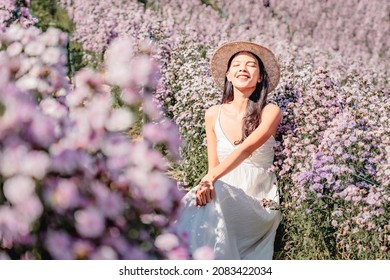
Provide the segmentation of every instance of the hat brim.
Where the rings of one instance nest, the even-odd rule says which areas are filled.
[[[262,61],[269,77],[270,84],[269,85],[269,92],[273,91],[279,83],[280,75],[280,68],[276,58],[274,54],[267,48],[257,44],[251,42],[245,41],[232,41],[224,44],[217,48],[212,57],[210,65],[213,78],[217,85],[222,89],[224,88],[224,84],[229,60],[234,54],[245,51],[253,53],[257,55]]]

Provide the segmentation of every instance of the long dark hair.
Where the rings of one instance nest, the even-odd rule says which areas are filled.
[[[262,61],[255,53],[249,52],[251,54],[257,59],[259,67],[261,82],[257,84],[255,89],[249,98],[245,114],[243,118],[242,135],[241,140],[235,141],[234,144],[237,145],[241,143],[257,128],[261,121],[261,114],[262,110],[266,104],[267,100],[268,93],[269,87],[269,78]],[[224,89],[221,103],[224,104],[233,101],[234,97],[234,89],[232,83],[228,81],[226,77],[225,78]],[[238,52],[232,56],[228,62],[226,73],[229,69],[232,61],[240,52]]]

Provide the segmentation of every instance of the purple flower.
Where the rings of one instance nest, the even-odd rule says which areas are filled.
[[[57,172],[64,175],[72,174],[78,170],[89,171],[92,164],[92,159],[88,154],[83,151],[79,150],[74,150],[66,149],[58,151],[53,150],[52,161],[52,165],[50,166],[50,170]]]
[[[52,207],[58,211],[63,212],[64,210],[76,208],[80,204],[80,200],[78,187],[73,180],[69,179],[61,179],[59,180],[54,180],[48,183],[45,187],[45,197]]]
[[[167,253],[166,255],[168,259],[173,260],[185,260],[189,258],[188,252],[187,248],[183,247],[180,246],[168,252]]]
[[[0,252],[0,260],[11,260],[10,256],[5,252],[1,251]]]
[[[28,132],[29,135],[34,143],[41,146],[42,147],[47,147],[54,142],[56,138],[55,125],[53,121],[47,117],[46,117],[42,114],[36,114],[33,119],[29,127]]]
[[[143,132],[142,133],[145,138],[150,141],[154,143],[160,143],[164,142],[168,134],[167,131],[163,130],[162,127],[158,126],[157,124],[149,123],[150,124],[146,124],[143,128]]]
[[[144,196],[147,200],[152,201],[159,202],[162,207],[167,207],[171,204],[168,198],[168,194],[170,193],[170,189],[176,186],[173,181],[168,178],[160,173],[159,172],[143,173],[137,172],[139,173],[134,174],[134,180],[138,185]]]
[[[312,191],[319,191],[323,190],[324,186],[322,184],[316,183],[312,185],[308,188]]]
[[[99,208],[100,209],[101,209],[105,216],[106,216],[113,219],[119,215],[120,215],[123,210],[125,209],[125,205],[122,196],[118,193],[111,191],[105,186],[100,183],[96,182],[91,185],[91,189],[92,189],[96,197]]]
[[[75,215],[76,228],[79,234],[85,237],[92,238],[100,236],[103,232],[105,228],[105,220],[101,212],[95,208],[90,207],[83,210],[79,210],[75,212],[74,217]]]
[[[72,240],[70,236],[66,233],[62,231],[57,231],[49,230],[46,236],[45,243],[46,248],[53,258],[58,259],[73,259],[73,255],[71,251],[71,247]]]
[[[328,184],[332,184],[336,181],[335,180],[332,173],[329,173],[325,175],[326,180],[327,178],[327,182]]]

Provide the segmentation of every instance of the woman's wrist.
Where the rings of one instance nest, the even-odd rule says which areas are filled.
[[[211,182],[214,183],[215,182],[217,178],[216,179],[216,175],[214,171],[215,169],[213,171],[209,173],[209,177]]]

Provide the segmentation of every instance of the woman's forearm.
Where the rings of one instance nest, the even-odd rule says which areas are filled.
[[[214,182],[235,168],[251,155],[256,149],[265,143],[272,134],[270,131],[264,131],[259,138],[255,140],[248,137],[241,145],[230,154],[219,164],[213,168],[208,172],[211,177],[213,182]]]
[[[209,170],[209,175],[210,173],[213,182],[214,182],[235,168],[247,158],[251,155],[248,153],[244,151],[240,152],[237,150],[235,150],[223,161],[218,165]]]

